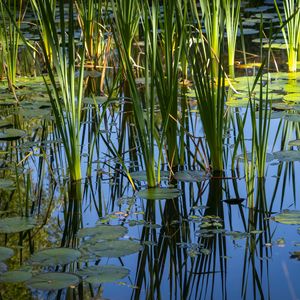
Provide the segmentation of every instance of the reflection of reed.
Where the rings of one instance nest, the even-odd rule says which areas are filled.
[[[249,286],[249,281],[252,280],[252,295],[253,299],[259,298],[260,299],[269,298],[268,294],[270,290],[269,283],[269,269],[268,258],[270,255],[270,250],[266,246],[271,240],[271,233],[269,223],[269,218],[270,214],[267,205],[267,201],[265,189],[265,180],[262,178],[257,178],[257,186],[255,207],[249,209],[247,228],[244,229],[249,233],[246,241],[245,250],[242,284],[242,289],[241,294],[243,299],[247,298]],[[260,234],[256,235],[256,232],[263,232]],[[259,262],[255,262],[258,257]],[[265,284],[267,288],[264,287]]]
[[[225,299],[226,297],[226,271],[227,267],[226,262],[226,243],[225,236],[222,234],[218,233],[208,237],[200,236],[198,242],[199,245],[203,245],[204,248],[209,250],[209,254],[202,254],[197,256],[196,259],[191,259],[191,271],[189,277],[189,287],[185,296],[187,297],[192,295],[196,299],[203,299],[207,298],[214,299],[219,292],[218,297]],[[204,211],[204,216],[214,216],[224,219],[224,214],[222,201],[222,172],[215,178],[211,179],[209,187],[209,192],[206,206],[209,207]],[[214,287],[217,280],[217,275],[220,275],[221,285],[221,292],[216,290]]]
[[[82,197],[81,188],[81,181],[76,181],[78,182],[70,183],[69,190],[67,195],[65,195],[66,199],[64,202],[64,227],[63,234],[61,242],[61,247],[68,247],[77,248],[77,240],[75,236],[80,226],[81,218]]]
[[[205,298],[209,293],[212,298],[214,295],[214,286],[216,279],[216,274],[221,273],[222,289],[222,294],[225,295],[226,291],[225,277],[226,265],[225,258],[226,254],[225,239],[224,235],[216,234],[211,237],[200,237],[196,243],[198,248],[210,249],[209,254],[200,252],[195,256],[191,255],[189,249],[181,245],[192,245],[191,232],[193,225],[188,222],[186,213],[188,210],[186,201],[179,202],[176,198],[166,202],[164,209],[161,213],[162,227],[158,234],[156,226],[144,226],[142,233],[141,240],[145,245],[143,251],[139,254],[137,266],[136,281],[135,285],[140,287],[132,293],[132,299],[140,299],[143,291],[145,291],[145,299],[159,299],[163,297],[165,299],[194,299]],[[207,205],[210,207],[206,209],[204,216],[217,216],[223,219],[222,194],[222,179],[213,179],[210,183]],[[156,224],[158,218],[156,207],[157,202],[148,201],[145,216],[146,224]],[[168,288],[165,283],[167,279],[169,283]],[[169,295],[164,292],[167,287]],[[191,190],[194,188],[191,184]]]

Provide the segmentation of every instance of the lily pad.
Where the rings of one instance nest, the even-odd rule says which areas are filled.
[[[116,239],[125,235],[128,231],[126,227],[122,226],[102,225],[101,225],[93,227],[83,228],[78,231],[77,236],[78,238],[89,237],[95,237],[95,236],[100,240],[111,240]]]
[[[0,247],[0,261],[4,261],[4,260],[8,259],[14,255],[14,253],[13,249],[6,247]]]
[[[291,146],[300,146],[300,139],[297,139],[289,141],[288,145]]]
[[[21,271],[10,271],[0,274],[0,282],[9,283],[18,283],[28,281],[32,276],[31,272]]]
[[[285,95],[283,98],[284,101],[289,102],[300,102],[300,93],[292,93]]]
[[[9,218],[5,218],[0,220],[0,233],[6,233],[4,234],[15,233],[30,230],[36,226],[36,220],[30,217],[11,217]]]
[[[288,121],[295,122],[300,122],[300,114],[285,114],[283,118]]]
[[[280,213],[273,217],[273,220],[280,223],[284,224],[295,225],[300,225],[300,211],[298,210],[286,210],[281,213]]]
[[[129,240],[110,240],[112,241],[107,241],[99,242],[93,245],[89,245],[88,249],[85,249],[88,251],[92,254],[99,257],[120,257],[132,254],[137,252],[141,249],[141,245],[139,243]]]
[[[139,181],[147,181],[147,176],[146,171],[138,171],[134,172],[131,172],[130,175],[132,179]],[[161,180],[168,180],[169,178],[170,173],[166,171],[162,171],[160,172]],[[157,177],[157,173],[156,171],[156,175]]]
[[[48,272],[50,273],[47,273],[39,274],[31,278],[27,283],[27,285],[34,289],[45,290],[58,290],[72,286],[77,286],[80,282],[80,280],[78,276],[73,274],[67,273]]]
[[[5,190],[9,189],[10,190],[15,189],[15,181],[11,180],[13,179],[5,178],[1,178],[0,181],[0,189],[5,189]]]
[[[130,271],[126,268],[121,266],[107,265],[103,265],[105,266],[91,266],[85,269],[79,271],[78,274],[83,277],[84,277],[84,281],[85,281],[92,284],[99,284],[107,282],[113,282],[121,279],[129,275]]]
[[[150,200],[154,200],[171,199],[179,197],[181,195],[181,191],[177,189],[173,188],[151,188],[147,189],[144,189],[139,191],[137,194],[138,197],[143,198]]]
[[[32,255],[31,260],[34,263],[44,266],[48,266],[65,265],[75,261],[81,256],[81,252],[78,250],[70,248],[50,248],[52,249],[48,249],[42,250]]]
[[[179,181],[188,182],[201,182],[209,179],[211,177],[206,172],[198,170],[186,170],[184,171],[179,171],[175,173],[174,178]]]
[[[300,161],[300,151],[286,150],[282,151],[274,152],[273,154],[274,158],[282,162],[287,162]]]
[[[8,129],[4,129],[0,130],[0,141],[11,141],[19,139],[25,136],[26,135],[26,131],[18,129],[10,128],[6,128]]]

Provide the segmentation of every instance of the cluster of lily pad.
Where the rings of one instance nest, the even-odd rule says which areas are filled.
[[[116,258],[132,254],[138,252],[141,248],[140,244],[130,239],[121,239],[127,232],[126,228],[122,226],[104,225],[99,225],[94,227],[84,228],[79,230],[77,236],[81,241],[79,249],[59,247],[39,250],[31,256],[26,266],[19,269],[0,273],[0,282],[7,283],[18,283],[23,282],[28,286],[34,289],[45,290],[57,290],[69,287],[76,287],[81,281],[91,284],[101,284],[107,282],[113,282],[121,279],[129,275],[129,270],[122,266],[110,265],[93,265],[92,262],[102,257]],[[22,218],[17,217],[2,219],[0,223],[0,233],[14,233],[32,229],[36,224],[32,218]],[[75,262],[79,263],[84,262],[83,267],[72,272],[40,272],[40,270],[48,270],[47,268],[70,265]],[[14,255],[13,249],[6,247],[0,247],[0,260],[4,261],[10,258]],[[92,265],[86,263],[90,261]],[[33,269],[37,266],[37,270]]]

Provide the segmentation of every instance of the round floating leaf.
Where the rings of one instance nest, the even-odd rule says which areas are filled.
[[[10,189],[15,189],[15,181],[12,180],[8,178],[1,178],[0,181],[0,189],[7,189],[5,190],[9,189],[12,190]]]
[[[290,93],[292,94],[288,94],[283,97],[283,100],[289,102],[300,102],[300,93]]]
[[[81,252],[78,250],[70,248],[51,248],[53,249],[48,249],[42,250],[36,253],[31,257],[31,261],[34,263],[44,266],[52,266],[69,264],[70,263],[77,260],[81,256]]]
[[[97,237],[97,239],[102,240],[109,240],[116,239],[120,237],[122,237],[128,232],[127,228],[123,226],[103,225],[99,225],[99,226],[84,228],[80,229],[77,234],[78,239],[79,238],[88,237]]]
[[[6,247],[0,247],[0,261],[4,261],[4,260],[8,259],[14,255],[14,253],[13,249]]]
[[[274,216],[273,220],[280,223],[284,224],[295,225],[300,225],[300,211],[298,210],[286,210],[281,213]]]
[[[131,172],[130,175],[132,178],[133,179],[139,181],[147,181],[147,176],[146,171],[137,171],[135,172]],[[166,171],[162,171],[160,172],[161,180],[168,180],[170,173]],[[156,175],[157,177],[157,173],[156,171]]]
[[[297,140],[293,140],[289,141],[288,145],[291,146],[300,146],[300,139],[295,139]]]
[[[187,170],[183,171],[179,171],[175,173],[174,178],[179,181],[188,182],[201,182],[209,179],[210,177],[210,175],[203,171],[197,170]]]
[[[79,271],[78,274],[83,277],[87,277],[84,280],[89,283],[94,284],[99,284],[107,282],[113,282],[121,279],[127,276],[128,276],[130,271],[126,268],[119,266],[109,265],[106,265],[102,266],[92,266],[85,269]]]
[[[171,199],[179,197],[181,195],[181,191],[177,189],[173,188],[148,188],[150,189],[145,189],[138,192],[137,195],[138,197],[143,198],[150,200],[154,200]]]
[[[288,121],[295,122],[300,122],[300,115],[298,114],[285,114],[283,118]]]
[[[0,233],[6,233],[4,234],[15,233],[20,232],[32,229],[36,226],[36,220],[30,217],[12,217],[10,218],[5,218],[0,220]]]
[[[6,128],[8,129],[4,129],[0,130],[0,141],[9,141],[16,140],[25,136],[26,135],[26,131],[18,129],[10,128]]]
[[[87,97],[83,98],[82,102],[83,104],[94,105],[100,105],[105,103],[108,99],[108,97],[104,96],[96,96],[94,97]]]
[[[119,257],[129,255],[138,252],[141,248],[140,244],[130,240],[110,240],[112,241],[107,241],[99,242],[93,245],[90,245],[88,249],[87,249],[90,253],[99,257]]]
[[[73,274],[65,273],[60,273],[50,272],[48,273],[38,274],[38,275],[31,278],[27,283],[27,285],[34,289],[47,290],[58,290],[72,286],[76,286],[78,285],[80,281],[79,277]]]
[[[300,161],[300,151],[286,150],[284,151],[280,151],[273,153],[274,158],[282,162],[287,162]]]
[[[9,283],[18,283],[28,281],[32,276],[31,272],[21,271],[10,271],[0,274],[0,282]]]

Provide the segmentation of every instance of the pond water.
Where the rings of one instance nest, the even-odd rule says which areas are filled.
[[[60,135],[44,81],[39,70],[35,68],[25,49],[20,46],[18,71],[22,75],[17,77],[15,94],[9,90],[7,80],[3,77],[0,83],[0,299],[273,299],[300,299],[299,271],[300,249],[300,209],[298,201],[299,145],[299,72],[287,73],[285,49],[274,49],[271,67],[262,77],[262,84],[269,79],[268,94],[272,101],[267,151],[266,175],[262,178],[248,175],[244,165],[254,166],[251,156],[253,122],[259,123],[257,112],[251,115],[248,103],[248,81],[253,83],[260,59],[256,45],[261,11],[267,24],[271,18],[276,25],[276,12],[272,1],[260,1],[261,7],[245,0],[242,6],[245,39],[249,65],[245,65],[242,55],[237,53],[236,77],[231,83],[238,93],[227,99],[225,115],[227,122],[224,150],[225,171],[212,173],[207,168],[207,150],[193,86],[180,100],[186,103],[186,130],[190,133],[184,137],[183,165],[171,171],[167,161],[163,160],[161,189],[147,190],[147,180],[141,145],[139,141],[132,109],[125,94],[110,91],[117,73],[114,65],[106,70],[105,93],[101,89],[102,83],[101,72],[86,69],[84,80],[85,90],[81,119],[80,136],[80,148],[82,179],[75,182],[70,181],[65,145]],[[248,162],[240,147],[235,148],[239,130],[237,121],[246,117],[243,140],[248,153]],[[32,27],[32,12],[28,11],[21,31],[32,41],[38,40]],[[265,87],[257,91],[257,98],[264,98]],[[144,89],[144,79],[138,78],[139,89]],[[157,114],[156,123],[158,128],[162,123],[161,115]],[[106,106],[107,93],[115,100]],[[183,114],[182,106],[178,104],[178,111]],[[160,150],[156,147],[156,159]],[[127,173],[131,174],[133,185]],[[275,72],[278,66],[281,72]]]

